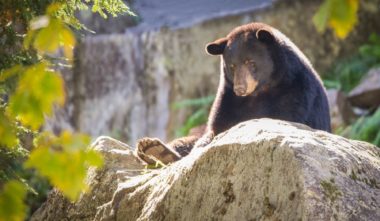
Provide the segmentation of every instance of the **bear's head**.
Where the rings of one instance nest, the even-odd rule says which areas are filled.
[[[276,41],[272,28],[267,25],[259,23],[253,23],[236,28],[228,36],[207,44],[206,49],[207,53],[213,55],[222,55],[222,63],[226,81],[233,89],[234,93],[238,96],[246,96],[257,93],[261,90],[265,90],[271,82],[273,78],[272,76],[274,71],[274,62],[271,53],[270,48]]]

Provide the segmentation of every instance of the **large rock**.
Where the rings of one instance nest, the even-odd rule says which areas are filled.
[[[380,152],[378,148],[368,143],[351,140],[325,132],[313,130],[303,125],[268,119],[245,121],[217,137],[208,147],[196,151],[187,157],[167,167],[140,175],[125,172],[138,169],[142,167],[124,146],[111,140],[112,148],[108,146],[110,138],[101,138],[95,146],[104,153],[112,153],[106,163],[110,168],[109,161],[116,165],[117,169],[102,170],[97,174],[112,173],[119,170],[124,172],[118,173],[119,179],[102,179],[109,176],[90,176],[90,185],[101,183],[104,188],[110,181],[110,190],[95,190],[85,195],[75,204],[49,203],[63,201],[56,195],[52,195],[44,206],[34,214],[33,219],[55,220],[265,220],[380,220]],[[115,147],[122,150],[111,150]]]
[[[173,109],[172,104],[186,99],[203,97],[215,94],[219,76],[219,59],[205,54],[204,48],[207,43],[227,34],[236,26],[254,21],[265,22],[279,29],[297,44],[320,73],[327,69],[336,58],[356,52],[358,45],[367,41],[369,33],[380,29],[378,16],[380,0],[368,2],[360,10],[360,21],[348,38],[343,41],[336,38],[329,32],[322,34],[318,33],[312,23],[312,18],[322,1],[291,0],[273,1],[254,0],[250,1],[243,0],[225,1],[221,4],[219,0],[205,1],[168,0],[162,1],[141,0],[134,3],[133,8],[142,16],[138,24],[120,33],[120,27],[117,28],[117,33],[86,36],[77,47],[74,73],[67,73],[68,98],[66,107],[46,127],[55,131],[65,128],[83,131],[95,137],[102,135],[109,135],[120,139],[133,145],[137,139],[147,136],[156,137],[165,140],[173,139],[174,131],[179,128],[194,109],[190,108]],[[119,24],[128,26],[124,21]]]
[[[365,78],[361,81],[359,85],[352,90],[349,94],[349,99],[352,104],[352,105],[363,108],[375,108],[379,106],[380,106],[380,68],[374,68],[369,71]]]

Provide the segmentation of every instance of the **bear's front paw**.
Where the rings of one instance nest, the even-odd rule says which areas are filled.
[[[157,162],[161,162],[165,164],[166,164],[177,161],[181,158],[180,155],[173,150],[169,147],[164,144],[163,142],[156,138],[143,138],[138,141],[136,151],[137,155],[143,160],[149,164],[153,164]]]

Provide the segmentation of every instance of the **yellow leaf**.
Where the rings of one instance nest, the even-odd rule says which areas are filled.
[[[14,67],[8,69],[1,72],[0,78],[0,82],[2,82],[9,78],[22,72],[23,70],[22,66],[20,65],[17,65],[13,66]]]
[[[66,150],[71,151],[75,151],[83,149],[85,147],[87,147],[90,142],[90,137],[84,134],[76,133],[78,134],[73,135],[71,132],[67,131],[63,131],[58,139],[58,141],[65,149],[65,147],[69,148]]]
[[[9,148],[11,148],[17,145],[18,141],[17,137],[16,136],[16,129],[15,127],[9,118],[5,115],[3,111],[1,109],[0,116],[0,144],[1,146],[5,146]]]
[[[63,48],[64,55],[67,59],[72,60],[74,55],[73,54],[73,49],[74,49],[73,47],[68,45],[64,45]]]
[[[75,37],[71,30],[65,26],[66,27],[62,28],[61,33],[60,32],[62,44],[67,45],[74,47],[76,43]]]
[[[59,34],[63,26],[62,22],[57,19],[55,19],[51,18],[48,26],[39,30],[37,34],[33,43],[34,48],[38,50],[41,53],[53,53],[59,48],[60,42]]]
[[[68,27],[64,26],[61,31],[60,34],[60,39],[61,45],[62,45],[64,50],[64,54],[66,58],[71,59],[73,58],[73,50],[75,46],[76,42],[76,41],[75,37],[73,33]]]
[[[348,34],[353,28],[357,22],[357,13],[359,4],[359,0],[325,0],[313,18],[313,22],[319,32],[324,32],[327,24],[339,38],[345,38]]]
[[[18,86],[15,93],[11,96],[8,108],[10,115],[17,118],[25,125],[29,126],[33,129],[37,129],[44,123],[44,114],[49,115],[52,113],[54,104],[58,104],[63,105],[65,97],[63,79],[58,73],[48,70],[48,67],[46,63],[39,63],[25,69],[25,71],[18,82]]]
[[[36,31],[34,30],[29,29],[23,40],[23,45],[25,49],[29,49],[32,44],[33,41],[35,37]]]
[[[41,53],[52,53],[56,52],[61,45],[63,48],[65,57],[72,59],[73,55],[73,49],[76,43],[76,40],[74,35],[70,28],[66,26],[63,22],[59,20],[54,18],[49,18],[49,24],[45,27],[41,28],[36,34],[32,32],[28,33],[26,39],[25,37],[24,44],[27,49],[28,47],[33,40],[33,46]]]
[[[358,8],[359,0],[335,0],[334,3],[335,3],[333,9],[332,7],[331,16],[329,20],[329,26],[334,30],[336,35],[340,38],[345,38],[348,34],[353,28],[357,22],[357,12]]]
[[[61,3],[56,2],[51,4],[47,7],[46,12],[47,15],[52,15],[59,11],[62,7],[63,6],[62,3]]]
[[[88,188],[85,179],[87,175],[87,170],[89,166],[101,166],[103,161],[101,155],[93,150],[87,149],[91,139],[87,136],[82,134],[73,134],[65,130],[59,137],[54,137],[53,135],[46,132],[40,135],[40,136],[35,143],[37,147],[31,154],[25,166],[29,168],[36,168],[40,173],[48,178],[55,187],[62,191],[64,195],[68,197],[72,201],[77,199],[82,191],[84,191]]]
[[[100,167],[103,166],[103,159],[101,155],[97,152],[94,150],[89,150],[88,152],[87,150],[86,156],[87,164],[90,166],[96,167]]]
[[[20,221],[24,220],[26,212],[26,207],[23,201],[26,195],[26,189],[24,185],[19,182],[15,181],[10,181],[4,185],[1,192],[0,193],[0,221]]]

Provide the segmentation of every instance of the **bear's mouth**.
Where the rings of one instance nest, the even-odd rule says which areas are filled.
[[[234,82],[234,86],[233,88],[235,95],[244,97],[247,96],[251,95],[257,88],[259,83],[250,73],[244,73],[239,76],[236,76],[235,74]]]
[[[256,89],[258,85],[258,81],[254,80],[249,80],[245,82],[243,83],[245,84],[235,84],[234,87],[234,92],[237,96],[241,96],[244,97],[252,94]]]

